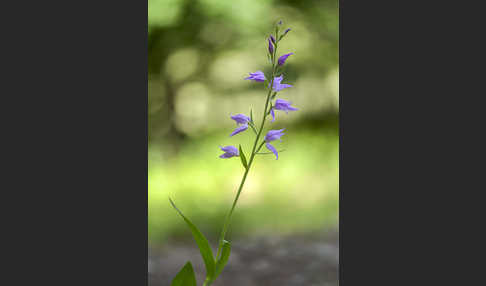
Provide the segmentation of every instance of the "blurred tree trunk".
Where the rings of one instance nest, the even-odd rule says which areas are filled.
[[[170,139],[171,143],[174,147],[176,153],[179,149],[180,144],[187,136],[177,128],[176,121],[175,99],[176,95],[176,87],[172,84],[170,80],[165,80],[164,83],[166,95],[167,111],[168,133],[167,131],[166,137]],[[164,72],[164,75],[167,79],[167,76]]]
[[[175,153],[180,148],[181,143],[187,136],[177,127],[176,118],[175,102],[178,88],[182,83],[177,83],[173,82],[165,67],[167,59],[171,53],[185,47],[194,45],[199,40],[193,36],[200,32],[201,27],[201,23],[205,22],[205,18],[195,0],[185,0],[182,5],[180,18],[187,20],[181,21],[176,25],[164,27],[153,27],[150,31],[148,42],[148,68],[149,74],[154,75],[159,78],[163,85],[164,93],[164,102],[166,106],[158,111],[153,117],[151,121],[154,129],[160,128],[164,130],[162,137],[156,136],[152,140],[163,140],[165,147],[174,148]]]

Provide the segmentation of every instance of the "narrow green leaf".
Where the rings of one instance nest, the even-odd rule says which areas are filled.
[[[183,268],[177,274],[172,281],[171,286],[197,286],[197,284],[193,268],[191,262],[187,262]]]
[[[206,238],[192,222],[186,217],[183,214],[176,206],[173,201],[169,198],[170,202],[174,208],[181,216],[185,221],[189,227],[195,240],[197,244],[206,267],[206,277],[211,279],[214,275],[215,269],[215,263],[212,251],[208,241]]]
[[[254,123],[252,109],[250,109],[250,122],[253,124]]]
[[[239,150],[241,161],[243,165],[245,168],[246,170],[247,168],[247,161],[243,151],[241,147],[241,145],[239,145]]]
[[[251,127],[255,134],[256,135],[258,135],[258,133],[255,128],[253,123],[250,122],[249,126]]]
[[[231,249],[231,243],[225,240],[224,239],[222,249],[221,256],[217,262],[216,263],[216,270],[215,274],[214,279],[219,276],[227,263],[230,255]]]

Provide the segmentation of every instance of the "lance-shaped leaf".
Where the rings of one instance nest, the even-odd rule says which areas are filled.
[[[172,281],[171,286],[197,286],[197,284],[193,268],[191,263],[187,262],[183,268],[177,274]]]
[[[246,169],[248,168],[247,163],[247,161],[244,153],[241,147],[241,145],[239,145],[239,150],[241,161],[243,165],[245,168]]]
[[[212,251],[208,241],[206,238],[192,222],[186,217],[183,214],[176,206],[173,201],[169,198],[170,202],[174,208],[181,216],[189,227],[195,240],[197,244],[204,262],[206,269],[206,278],[210,279],[214,276],[215,270],[215,263]]]
[[[221,255],[220,257],[216,263],[216,267],[214,279],[219,276],[227,263],[230,255],[231,249],[231,243],[225,240],[223,240],[223,243]]]

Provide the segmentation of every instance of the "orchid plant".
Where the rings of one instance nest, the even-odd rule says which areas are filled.
[[[251,152],[248,160],[240,144],[239,148],[232,146],[219,147],[224,153],[218,157],[225,159],[239,157],[244,168],[244,173],[232,205],[227,215],[220,235],[216,257],[214,257],[211,247],[207,239],[195,225],[179,210],[171,199],[169,199],[171,204],[184,220],[189,227],[197,244],[204,262],[206,270],[206,276],[203,286],[210,286],[221,273],[228,261],[231,249],[231,243],[226,239],[226,235],[231,222],[231,218],[236,206],[244,185],[246,179],[256,156],[262,154],[274,154],[278,161],[279,154],[275,147],[269,143],[282,138],[284,129],[273,130],[269,130],[261,141],[260,138],[263,132],[265,125],[268,116],[272,115],[272,124],[275,120],[275,111],[279,110],[287,112],[299,110],[292,106],[290,102],[280,98],[276,99],[277,93],[286,88],[293,87],[289,84],[282,83],[283,79],[282,70],[287,58],[294,53],[289,53],[282,55],[277,59],[277,51],[279,43],[287,34],[292,29],[288,28],[281,33],[282,21],[279,21],[275,28],[275,35],[268,36],[268,57],[271,64],[271,74],[268,80],[263,71],[257,71],[248,75],[244,80],[252,80],[256,82],[263,82],[268,91],[267,92],[262,121],[258,127],[253,118],[253,113],[250,109],[250,116],[242,114],[230,115],[230,118],[236,122],[237,128],[229,135],[231,137],[245,131],[250,127],[255,132],[255,138]],[[193,268],[191,262],[187,262],[175,277],[172,282],[171,286],[196,286],[197,284]],[[264,145],[270,152],[259,152]]]

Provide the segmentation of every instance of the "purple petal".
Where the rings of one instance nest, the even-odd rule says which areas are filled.
[[[237,148],[235,146],[231,146],[232,145],[228,146],[222,147],[220,145],[220,148],[222,151],[232,153],[237,154],[239,153]]]
[[[273,35],[270,35],[270,37],[273,44],[274,42],[274,45],[276,41]]]
[[[281,130],[269,130],[266,135],[265,137],[265,141],[268,142],[275,141],[273,140],[281,139],[279,138],[285,134],[283,133],[282,133],[284,129],[279,129]]]
[[[287,84],[281,84],[281,82],[283,79],[283,75],[274,78],[273,85],[273,90],[276,92],[280,91],[285,88],[292,87],[291,85]]]
[[[275,93],[276,92],[280,91],[286,88],[292,87],[292,85],[286,84],[281,84],[277,85],[274,89]]]
[[[283,65],[289,56],[295,54],[293,53],[290,53],[283,55],[280,57],[279,56],[278,63],[280,66]]]
[[[267,149],[268,149],[276,155],[276,160],[278,160],[278,153],[277,151],[271,144],[267,143],[266,144]]]
[[[236,115],[231,116],[230,115],[231,119],[235,120],[237,124],[245,124],[250,121],[250,118],[247,116],[243,114],[238,114]]]
[[[227,146],[223,147],[219,146],[221,150],[225,152],[225,153],[219,156],[221,158],[230,158],[232,157],[239,156],[239,152],[237,148],[234,146]]]
[[[264,82],[266,79],[264,73],[261,71],[257,71],[253,73],[250,73],[250,76],[244,79],[247,80],[254,80],[260,82]]]
[[[289,111],[294,111],[299,110],[296,108],[291,106],[291,102],[289,102],[285,100],[281,99],[277,99],[275,103],[274,108],[277,110],[281,110],[286,112],[287,114],[288,112]]]
[[[269,43],[268,50],[270,54],[273,54],[274,49],[273,46],[270,36],[268,39],[268,45]]]
[[[273,84],[273,90],[276,90],[277,88],[280,84],[280,83],[283,79],[283,75],[279,76],[281,77],[274,77]]]
[[[219,158],[221,158],[226,159],[224,158],[229,158],[234,157],[228,153],[225,153],[219,156]]]
[[[235,135],[246,130],[247,128],[248,130],[248,126],[249,125],[245,124],[243,125],[242,125],[235,129],[230,135],[230,137]]]
[[[280,84],[283,79],[283,75],[278,76],[280,77],[275,77],[274,80],[274,85],[276,83]]]
[[[271,109],[271,114],[273,118],[271,121],[273,123],[275,121],[275,117],[274,108]]]
[[[225,153],[221,155],[220,154],[219,158],[224,158],[222,159],[231,158],[237,156],[239,156],[232,153]]]
[[[287,106],[291,105],[291,102],[281,99],[277,99],[275,102],[275,107],[278,107],[276,106],[280,107]]]

